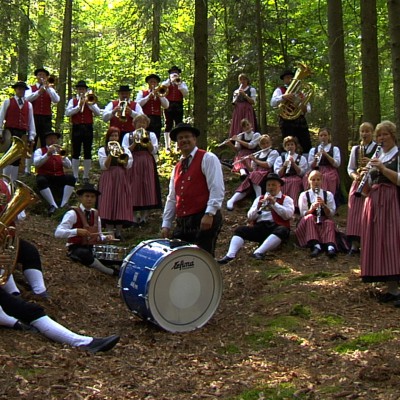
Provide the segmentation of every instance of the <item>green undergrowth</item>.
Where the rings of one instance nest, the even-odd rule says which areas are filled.
[[[237,396],[230,399],[231,400],[258,400],[262,399],[269,400],[275,400],[298,399],[311,399],[310,395],[306,392],[302,393],[292,384],[288,383],[283,383],[276,386],[265,386],[248,390]]]
[[[345,343],[342,343],[333,349],[339,353],[346,353],[356,351],[365,351],[374,346],[378,344],[384,343],[392,340],[395,336],[393,331],[389,329],[376,332],[372,332],[361,335],[358,337]]]

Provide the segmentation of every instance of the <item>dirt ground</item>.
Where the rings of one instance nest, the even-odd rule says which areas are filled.
[[[399,310],[388,304],[379,304],[374,296],[380,289],[360,282],[359,275],[359,258],[341,254],[333,261],[324,255],[310,260],[308,251],[297,247],[294,238],[263,262],[250,258],[254,246],[248,243],[234,262],[221,267],[223,278],[223,295],[219,308],[203,328],[187,333],[170,333],[133,315],[120,297],[117,285],[118,278],[104,275],[73,262],[66,257],[64,242],[54,239],[53,232],[61,216],[51,217],[30,213],[21,230],[21,236],[36,244],[42,256],[45,277],[51,298],[41,302],[50,316],[77,332],[98,337],[116,333],[121,335],[121,342],[111,352],[95,355],[88,354],[78,349],[51,342],[40,335],[1,329],[0,358],[0,399],[241,399],[399,399]],[[224,256],[234,227],[245,222],[245,214],[251,200],[244,200],[234,212],[224,212],[225,222],[218,244],[217,258]],[[159,234],[161,211],[151,213],[149,225],[124,232],[127,240],[120,245],[132,248],[143,240],[158,238]],[[16,278],[25,298],[32,298],[18,269]],[[346,209],[341,207],[337,221],[342,230],[345,225]],[[228,180],[228,196],[237,183],[231,176]],[[351,351],[340,351],[347,346]]]

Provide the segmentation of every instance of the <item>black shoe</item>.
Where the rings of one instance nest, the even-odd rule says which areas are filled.
[[[254,258],[257,260],[262,260],[264,259],[264,255],[260,253],[253,253],[252,256]]]
[[[397,301],[394,301],[393,305],[395,306],[393,307],[400,308],[400,300],[395,300]]]
[[[108,337],[102,338],[94,338],[90,344],[83,346],[81,346],[81,348],[92,353],[102,352],[107,351],[111,349],[119,342],[120,338],[118,335],[113,335]]]
[[[327,256],[330,258],[334,258],[338,255],[337,254],[335,249],[330,249],[332,250],[327,250]]]
[[[24,322],[18,320],[15,324],[14,323],[13,329],[19,331],[23,331],[38,332],[38,330],[33,326],[29,324],[25,324]]]
[[[384,303],[392,302],[392,301],[396,302],[400,301],[400,294],[396,295],[387,292],[385,293],[381,293],[377,295],[377,298],[379,302]]]
[[[352,247],[348,253],[349,256],[352,256],[360,254],[360,250],[358,249],[353,249]]]
[[[228,263],[233,260],[234,260],[234,258],[227,256],[225,256],[221,259],[217,260],[218,264],[219,264],[223,265]]]
[[[52,205],[48,210],[48,216],[50,217],[54,214],[57,209],[56,207]]]
[[[311,251],[310,257],[314,258],[316,257],[321,253],[321,249],[320,249],[316,247],[315,247],[312,252]]]

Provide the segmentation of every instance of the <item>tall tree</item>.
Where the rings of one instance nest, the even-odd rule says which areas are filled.
[[[152,30],[152,46],[151,61],[154,63],[159,61],[160,57],[160,36],[161,14],[161,0],[153,0],[153,7]]]
[[[342,188],[348,187],[349,179],[347,172],[348,156],[348,148],[349,126],[345,71],[344,38],[342,0],[328,0],[328,7],[327,11],[328,23],[328,41],[329,45],[330,77],[332,131],[334,139],[341,150],[342,160],[340,168],[340,173]]]
[[[400,21],[399,17],[400,9],[400,0],[388,0],[387,2],[389,19],[389,29],[391,49],[391,53],[393,76],[394,109],[395,118],[395,122],[399,130],[400,128]]]
[[[378,52],[377,29],[377,19],[376,0],[364,0],[360,2],[361,20],[361,37],[362,83],[363,111],[363,121],[368,121],[376,125],[381,119],[379,87],[379,71]]]
[[[199,146],[203,148],[207,148],[207,137],[208,121],[207,117],[208,93],[207,87],[208,71],[208,25],[207,21],[208,7],[208,0],[195,0],[195,7],[194,41],[194,109],[193,113],[194,117],[194,125],[203,133],[199,138]]]
[[[29,0],[19,0],[20,20],[20,26],[18,38],[18,80],[25,81],[27,80],[28,67],[29,63],[28,58],[29,36],[30,21],[29,20],[29,8],[30,4]]]

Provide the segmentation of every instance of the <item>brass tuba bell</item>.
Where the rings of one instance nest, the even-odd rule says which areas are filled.
[[[26,146],[22,139],[16,136],[12,136],[11,142],[11,146],[5,154],[1,157],[0,162],[0,169],[2,169],[7,166],[11,164],[17,160],[21,158],[26,151]]]

